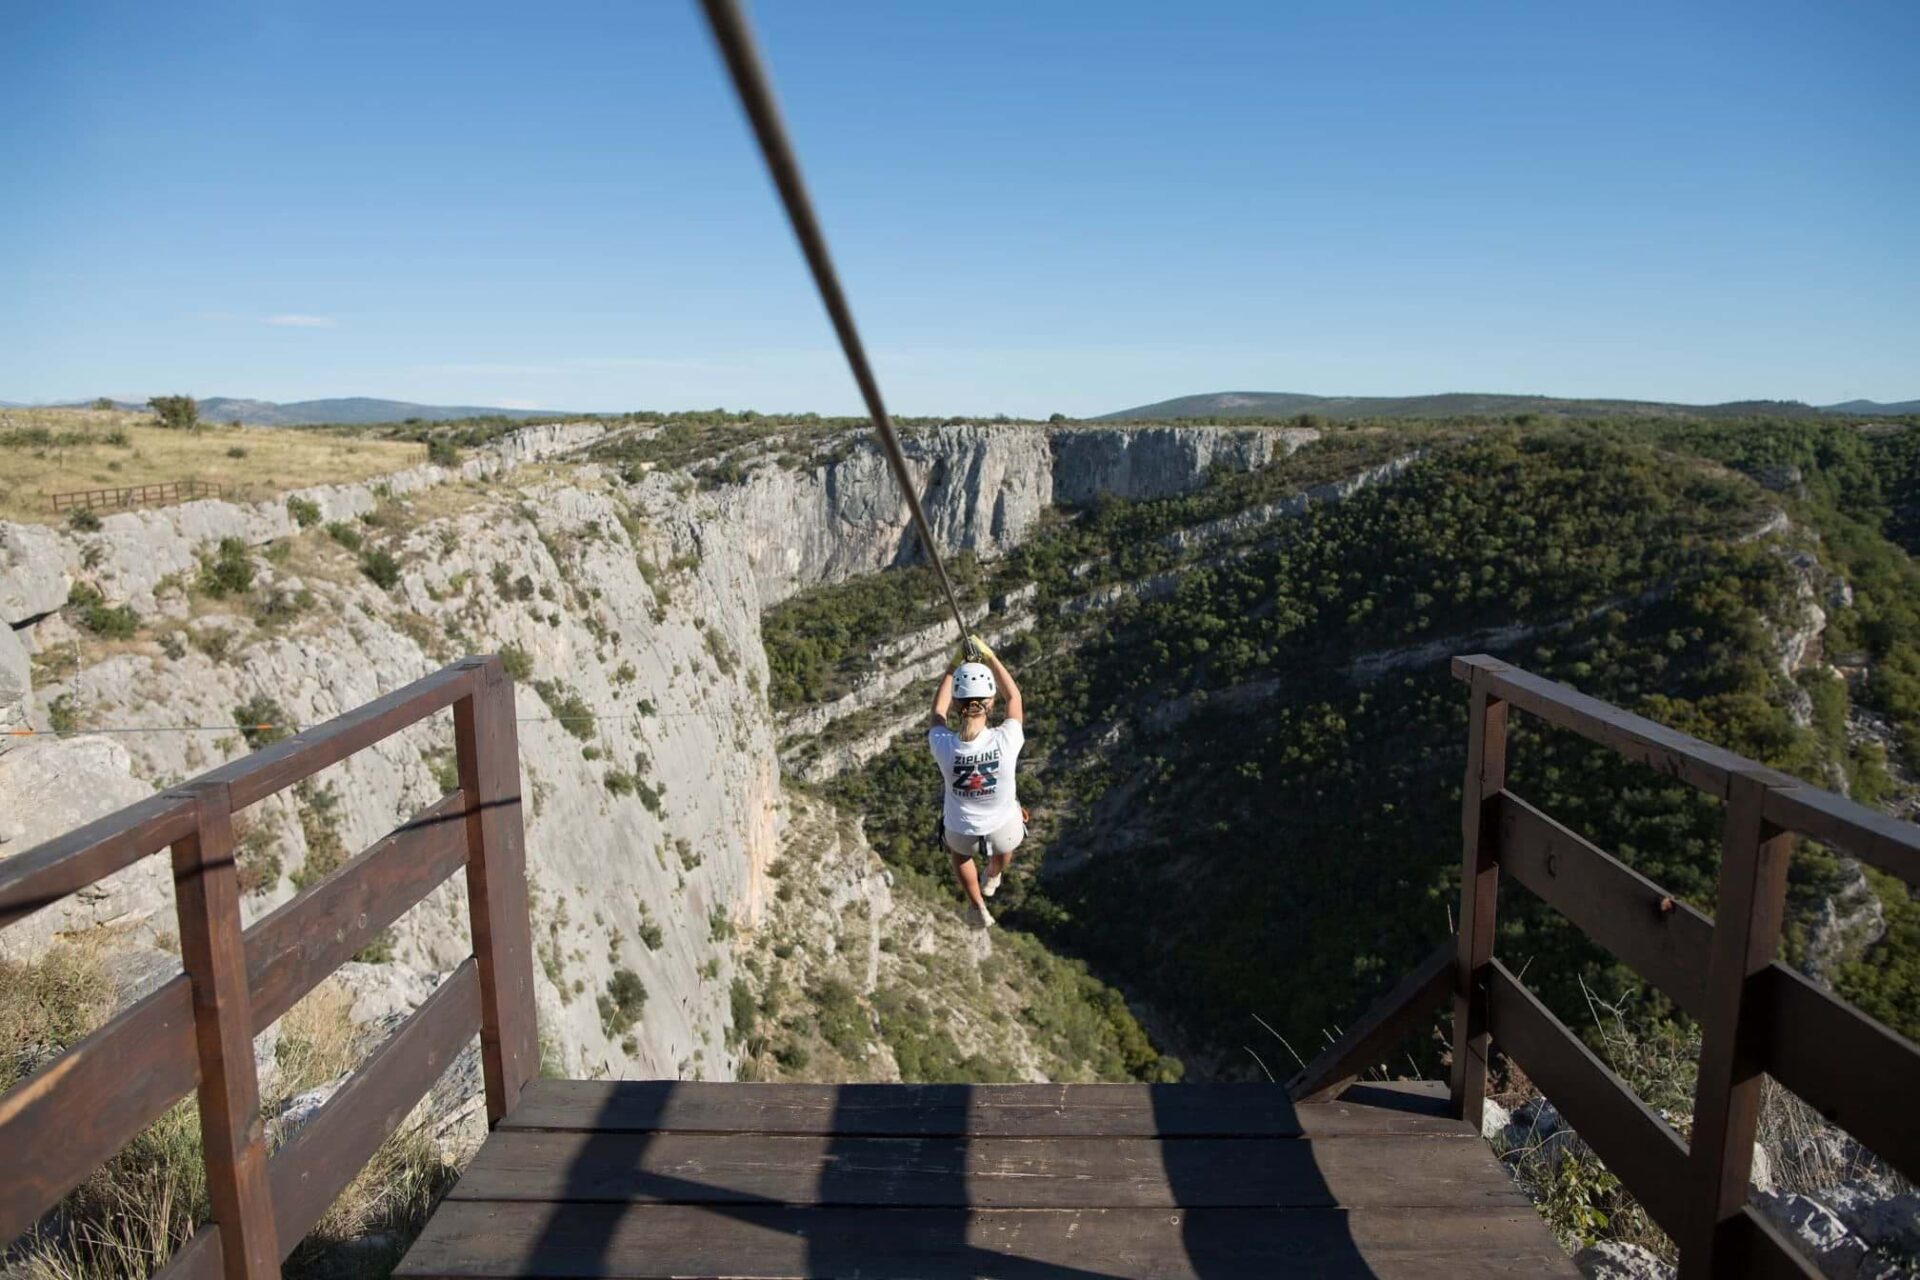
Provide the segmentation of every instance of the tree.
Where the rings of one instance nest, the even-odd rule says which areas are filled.
[[[199,430],[198,403],[189,395],[152,397],[147,403],[162,427],[175,430],[195,431]]]
[[[1058,424],[1067,422],[1068,418],[1064,413],[1056,412],[1050,415],[1048,419],[1049,424]]]
[[[91,404],[91,408],[95,410],[111,410],[116,407],[115,402],[109,397],[102,396],[95,399]]]

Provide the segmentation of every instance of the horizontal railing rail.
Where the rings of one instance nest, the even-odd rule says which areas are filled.
[[[1496,1047],[1525,1071],[1679,1249],[1683,1277],[1813,1276],[1818,1273],[1747,1200],[1761,1076],[1772,1077],[1909,1179],[1920,1180],[1919,1046],[1776,960],[1793,834],[1807,835],[1914,883],[1920,864],[1919,828],[1483,655],[1454,659],[1453,670],[1471,689],[1459,931],[1288,1084],[1299,1102],[1332,1097],[1428,1021],[1449,992],[1454,1000],[1450,1092],[1456,1114],[1480,1127],[1489,1055]],[[1492,954],[1498,878],[1502,870],[1701,1023],[1703,1043],[1689,1140],[1649,1107]],[[1506,784],[1508,707],[1590,739],[1721,800],[1726,809],[1717,908],[1711,918],[1519,797]]]
[[[54,513],[78,510],[122,510],[151,505],[165,505],[205,498],[221,498],[223,491],[219,485],[191,479],[185,480],[57,493],[49,496]]]
[[[23,1153],[0,1183],[0,1241],[27,1232],[75,1186],[175,1103],[197,1089],[212,1216],[169,1263],[169,1275],[270,1276],[477,1032],[491,1124],[509,1113],[537,1062],[513,687],[497,657],[465,660],[373,702],[0,863],[0,928],[167,847],[172,848],[184,970],[0,1096],[0,1150]],[[419,901],[464,868],[475,950],[290,1140],[269,1158],[259,1108],[251,1040]],[[460,786],[248,929],[241,929],[231,816],[450,706]]]

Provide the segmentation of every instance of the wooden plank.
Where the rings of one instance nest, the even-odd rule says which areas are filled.
[[[1434,1010],[1453,992],[1457,942],[1449,937],[1309,1064],[1287,1082],[1289,1096],[1302,1103],[1322,1101],[1339,1094],[1367,1068],[1376,1065],[1406,1038],[1430,1026]]]
[[[466,799],[457,791],[443,798],[256,924],[247,934],[247,956],[255,1029],[261,1031],[463,865],[467,857]]]
[[[519,1105],[499,1130],[807,1134],[940,1137],[1203,1136],[1295,1137],[1358,1134],[1473,1135],[1455,1119],[1424,1109],[1362,1105],[1354,1099],[1386,1092],[1359,1086],[1340,1102],[1295,1107],[1282,1088],[1266,1083],[913,1085],[867,1084],[767,1084],[661,1081],[577,1081],[539,1079],[528,1083]]]
[[[1526,1206],[1526,1197],[1481,1143],[1421,1137],[1283,1138],[899,1138],[742,1134],[626,1134],[500,1131],[483,1146],[452,1194],[461,1199],[642,1203],[775,1203],[855,1206],[1020,1208],[1139,1207],[1365,1207]]]
[[[1779,1229],[1751,1205],[1746,1205],[1730,1225],[1727,1274],[1746,1280],[1820,1280],[1822,1272],[1802,1255]]]
[[[615,1277],[644,1280],[689,1276],[771,1277],[915,1277],[919,1280],[1071,1280],[1100,1277],[1116,1280],[1268,1280],[1280,1276],[1311,1275],[1327,1280],[1470,1280],[1487,1276],[1572,1277],[1576,1274],[1532,1209],[1466,1210],[1247,1210],[1083,1209],[1079,1210],[827,1209],[778,1206],[632,1206],[446,1201],[394,1274],[405,1277]]]
[[[1730,776],[1759,768],[1750,760],[1483,654],[1454,657],[1451,668],[1456,678],[1470,680],[1477,675],[1485,679],[1490,692],[1533,715],[1609,747],[1628,758],[1686,782],[1710,794],[1725,797]],[[1794,780],[1778,773],[1772,777],[1785,784]]]
[[[169,1107],[192,1091],[199,1075],[193,1033],[193,1000],[188,979],[181,973],[0,1096],[0,1151],[14,1154],[0,1183],[0,1242],[14,1239]]]
[[[1920,889],[1920,826],[1868,808],[1835,793],[1795,780],[1792,785],[1772,787],[1764,799],[1763,816],[1774,825],[1800,832],[1852,855],[1904,880],[1909,885]]]
[[[470,957],[439,985],[430,997],[360,1065],[336,1094],[273,1156],[269,1169],[282,1257],[287,1256],[313,1227],[479,1030],[479,984],[477,963]]]
[[[1732,776],[1723,829],[1723,850],[1705,1005],[1701,1015],[1702,1037],[1691,1132],[1689,1205],[1682,1231],[1672,1233],[1680,1246],[1679,1273],[1683,1280],[1702,1280],[1727,1270],[1714,1262],[1729,1228],[1748,1201],[1751,1159],[1762,1083],[1762,1063],[1744,1029],[1751,977],[1764,971],[1776,956],[1784,914],[1793,835],[1763,818],[1768,780],[1743,773]]]
[[[1598,847],[1507,791],[1496,799],[1500,865],[1521,884],[1696,1017],[1705,1008],[1707,964],[1712,944],[1713,921]]]
[[[192,829],[193,806],[176,793],[161,793],[128,806],[0,862],[0,929],[165,848]]]
[[[1911,1180],[1920,1181],[1920,1109],[1913,1106],[1914,1084],[1920,1080],[1920,1046],[1818,987],[1802,975],[1776,961],[1756,977],[1749,998],[1746,1033],[1764,1070]]]
[[[466,828],[468,851],[467,870],[472,936],[480,969],[482,1058],[490,1125],[496,1125],[516,1108],[522,1088],[538,1071],[538,1051],[529,906],[526,875],[514,689],[498,657],[479,660],[470,694],[455,705],[455,740],[461,789],[471,800]]]
[[[1677,1236],[1686,1208],[1687,1149],[1676,1133],[1596,1057],[1496,960],[1491,967],[1489,986],[1490,1017],[1495,1044],[1514,1059],[1663,1230]]]
[[[454,704],[472,688],[484,660],[470,658],[443,668],[396,691],[206,773],[193,783],[223,783],[229,786],[235,811],[288,787]]]
[[[223,1275],[225,1263],[219,1230],[212,1223],[205,1223],[177,1250],[167,1264],[154,1273],[153,1280],[218,1280]]]
[[[1490,691],[1490,673],[1476,669],[1471,675],[1468,751],[1462,798],[1462,832],[1463,842],[1460,915],[1453,977],[1454,997],[1450,1091],[1453,1110],[1477,1133],[1481,1126],[1487,1069],[1488,1040],[1484,974],[1492,958],[1499,872],[1497,853],[1498,830],[1493,821],[1491,801],[1505,786],[1507,729],[1506,703]]]
[[[278,1274],[280,1258],[274,1228],[272,1199],[266,1176],[266,1148],[259,1101],[229,794],[225,784],[202,781],[189,790],[196,810],[195,831],[173,845],[174,879],[182,958],[192,992],[199,1065],[199,1115],[212,1216],[220,1231],[227,1280],[264,1280]]]

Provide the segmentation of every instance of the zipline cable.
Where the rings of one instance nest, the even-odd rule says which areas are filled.
[[[816,284],[900,490],[906,498],[917,533],[936,571],[960,636],[964,642],[969,632],[956,594],[908,472],[906,463],[817,219],[749,23],[736,0],[700,0],[703,9]]]

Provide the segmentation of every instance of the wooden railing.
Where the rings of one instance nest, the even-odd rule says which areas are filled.
[[[57,493],[50,496],[54,513],[77,510],[120,510],[149,505],[163,505],[203,498],[218,498],[223,495],[220,486],[192,479],[178,481]]]
[[[497,657],[467,659],[382,698],[0,863],[0,928],[167,847],[171,848],[184,970],[0,1097],[0,1148],[10,1163],[0,1186],[0,1242],[18,1237],[146,1126],[197,1087],[212,1220],[188,1241],[165,1270],[169,1276],[270,1277],[473,1035],[479,1031],[489,1123],[506,1116],[538,1066],[513,687]],[[362,1065],[358,1071],[292,1139],[269,1156],[259,1106],[252,1039],[433,889],[465,868],[474,951]],[[451,706],[460,787],[243,932],[231,817],[251,805]]]
[[[1793,836],[1801,833],[1920,886],[1920,828],[1482,655],[1454,659],[1453,670],[1470,688],[1468,758],[1463,804],[1462,898],[1458,933],[1288,1085],[1297,1099],[1329,1097],[1426,1020],[1449,992],[1454,1000],[1451,1097],[1456,1113],[1479,1127],[1491,1047],[1518,1063],[1679,1249],[1681,1277],[1816,1276],[1816,1272],[1747,1201],[1762,1075],[1770,1075],[1911,1180],[1920,1180],[1920,1047],[1776,961]],[[1672,999],[1701,1024],[1702,1038],[1690,1143],[1648,1107],[1493,955],[1496,891],[1502,869]],[[1592,740],[1725,801],[1717,910],[1711,920],[1507,789],[1505,765],[1509,706]]]

